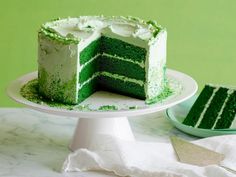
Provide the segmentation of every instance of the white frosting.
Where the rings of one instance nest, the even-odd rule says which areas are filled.
[[[123,23],[124,24],[120,23],[115,24],[117,23],[113,24],[112,23],[109,27],[113,33],[114,33],[121,36],[128,37],[133,36],[131,35],[135,34],[136,27],[135,25]]]
[[[155,97],[159,95],[163,89],[164,85],[163,78],[164,80],[164,73],[163,68],[165,67],[166,63],[166,49],[167,37],[167,33],[168,32],[164,31],[159,34],[159,38],[155,41],[154,40],[153,45],[151,45],[146,57],[146,77],[147,83],[145,86],[145,88],[148,99],[151,98]]]
[[[52,85],[51,83],[56,76],[60,80],[61,84],[67,83],[69,81],[77,74],[77,63],[80,63],[77,59],[77,46],[75,45],[62,45],[55,42],[51,43],[48,39],[44,38],[39,38],[38,54],[38,58],[39,72],[43,70],[47,72],[48,77],[43,86],[40,87],[44,87],[45,92],[53,92],[53,88],[49,87]],[[65,95],[69,95],[74,98],[72,99],[76,102],[78,98],[78,92],[74,92],[70,90],[65,90]],[[78,90],[77,86],[78,80],[78,76],[76,76],[76,81],[73,91]]]
[[[44,26],[53,30],[62,36],[66,37],[67,36],[72,36],[80,40],[81,50],[86,47],[89,43],[99,37],[103,34],[108,36],[120,38],[124,39],[125,38],[129,40],[126,42],[132,43],[132,41],[137,45],[142,47],[146,46],[147,42],[153,37],[154,28],[147,24],[143,22],[135,20],[123,18],[124,17],[113,17],[91,16],[83,16],[78,18],[68,18],[50,22],[44,24]],[[139,42],[137,43],[137,38]],[[131,40],[134,39],[136,40]]]
[[[83,17],[75,18],[68,18],[55,21],[49,22],[43,26],[48,27],[54,30],[60,34],[65,37],[69,34],[71,34],[75,37],[82,40],[87,38],[91,36],[94,32],[98,31],[102,34],[104,29],[108,28],[114,33],[121,36],[128,37],[135,37],[139,38],[143,40],[149,40],[152,36],[153,29],[148,25],[144,23],[141,22],[120,17],[112,17],[92,16],[81,16]]]
[[[77,47],[73,45],[62,45],[55,43],[52,45],[47,41],[49,40],[41,39],[40,38],[40,43],[38,57],[39,58],[38,62],[40,66],[44,68],[47,72],[48,74],[59,75],[61,76],[61,81],[64,82],[68,80],[71,80],[74,74],[76,74],[77,70],[76,66],[78,61],[77,60]],[[61,59],[59,61],[58,57],[59,58]],[[68,57],[69,55],[69,59],[68,61]]]

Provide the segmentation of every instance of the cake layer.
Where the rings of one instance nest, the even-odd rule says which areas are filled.
[[[89,44],[85,49],[81,51],[80,56],[80,65],[82,65],[89,61],[90,60],[98,54],[102,53],[101,52],[101,38],[99,38]]]
[[[119,94],[121,94],[125,95],[130,96],[141,99],[145,99],[145,94],[144,87],[139,84],[132,82],[127,81],[122,79],[118,79],[110,77],[103,75],[102,74],[99,78],[99,88],[103,89],[104,90],[115,92]]]
[[[81,102],[85,100],[87,98],[92,94],[98,90],[99,90],[97,77],[95,77],[87,82],[86,83],[82,88],[80,88],[79,92],[78,101]]]
[[[118,39],[102,36],[101,39],[101,50],[102,52],[107,54],[114,55],[125,58],[130,59],[134,60],[132,61],[144,62],[146,57],[146,49],[124,42]]]
[[[144,68],[142,68],[138,65],[131,62],[127,62],[122,60],[120,60],[115,57],[110,57],[102,55],[100,58],[99,65],[99,70],[102,71],[106,71],[112,73],[114,73],[139,80],[141,80],[145,81],[145,72]]]

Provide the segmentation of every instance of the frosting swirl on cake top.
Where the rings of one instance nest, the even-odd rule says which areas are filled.
[[[121,37],[130,37],[139,39],[143,41],[148,41],[148,43],[152,43],[157,37],[157,35],[163,28],[154,21],[149,21],[147,22],[137,18],[131,17],[125,17],[121,16],[117,17],[91,16],[83,16],[76,18],[70,18],[58,19],[45,23],[39,31],[52,38],[55,38],[63,42],[68,43],[79,43],[79,42],[90,38],[93,36],[114,34]]]

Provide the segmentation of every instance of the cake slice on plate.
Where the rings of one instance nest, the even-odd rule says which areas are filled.
[[[183,120],[183,124],[198,128],[211,129],[225,129],[229,128],[236,127],[236,125],[234,125],[236,117],[236,89],[234,88],[229,88],[221,86],[207,85],[206,85],[193,105],[184,121]]]

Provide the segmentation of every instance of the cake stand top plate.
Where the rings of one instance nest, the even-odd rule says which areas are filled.
[[[20,91],[23,85],[32,80],[37,78],[37,72],[33,72],[25,75],[12,82],[8,87],[7,90],[8,95],[15,101],[33,109],[43,112],[59,115],[66,116],[88,118],[106,118],[121,117],[134,116],[146,114],[160,111],[171,107],[186,100],[191,97],[196,93],[198,87],[195,80],[189,76],[183,73],[173,70],[167,68],[167,76],[169,83],[173,88],[171,88],[175,90],[173,94],[165,99],[157,103],[150,105],[145,104],[145,101],[121,95],[103,91],[99,91],[95,93],[88,98],[80,104],[89,105],[95,109],[93,111],[70,110],[58,107],[51,107],[45,104],[41,104],[32,102],[23,97],[20,93]],[[116,110],[103,111],[96,109],[104,105],[115,105],[121,108]],[[128,108],[136,105],[137,109],[128,109]]]

